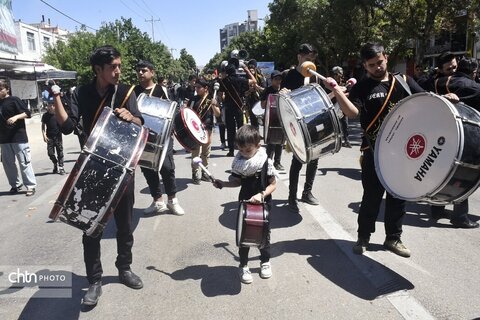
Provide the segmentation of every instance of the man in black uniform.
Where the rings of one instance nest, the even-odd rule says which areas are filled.
[[[361,149],[363,153],[363,159],[361,163],[362,171],[362,183],[364,190],[358,218],[358,240],[352,249],[355,254],[362,254],[366,251],[370,240],[370,236],[375,230],[375,225],[382,199],[385,190],[379,180],[375,170],[373,148],[378,131],[385,117],[397,102],[409,94],[401,83],[408,86],[412,93],[423,92],[422,88],[410,77],[406,77],[406,82],[401,75],[395,76],[387,71],[387,64],[388,58],[382,45],[375,43],[368,43],[362,47],[360,53],[367,75],[352,88],[347,99],[340,86],[332,87],[329,82],[324,82],[327,88],[333,91],[338,103],[346,116],[353,117],[360,113],[360,120],[364,133]],[[405,201],[395,198],[387,192],[385,211],[385,223],[386,239],[384,243],[384,248],[403,257],[409,257],[411,253],[409,249],[405,247],[401,240],[403,219],[405,214]]]
[[[243,64],[242,67],[250,79],[239,77],[236,72],[237,67],[234,63],[230,63],[224,68],[227,75],[225,78],[219,79],[220,87],[219,91],[225,93],[223,104],[224,102],[225,119],[227,131],[227,138],[229,151],[226,156],[233,157],[234,155],[234,150],[235,146],[234,144],[236,129],[240,128],[244,123],[243,97],[250,86],[256,85],[256,81],[253,77],[246,65]]]
[[[442,94],[453,93],[457,95],[460,101],[479,111],[480,111],[480,84],[474,81],[478,66],[477,62],[471,58],[464,58],[458,62],[456,72],[451,75],[438,78],[435,83],[436,94]],[[466,200],[453,206],[453,213],[450,219],[451,224],[457,228],[478,228],[480,224],[469,219],[468,214],[469,211],[468,198]],[[431,206],[431,214],[433,219],[438,219],[445,217],[444,206]]]
[[[132,87],[119,83],[121,68],[121,62],[120,53],[114,48],[110,46],[105,46],[95,49],[90,57],[90,63],[96,76],[91,83],[78,88],[73,92],[71,109],[67,114],[60,97],[60,88],[55,85],[51,88],[53,94],[56,111],[55,115],[60,126],[60,130],[65,134],[71,134],[79,120],[83,119],[84,131],[89,136],[103,107],[108,106],[112,107],[119,118],[128,122],[133,122],[139,125],[143,125],[143,119],[137,107],[136,96]],[[142,280],[131,271],[133,238],[132,221],[132,216],[134,201],[134,179],[131,179],[123,194],[114,214],[117,230],[117,257],[115,265],[119,271],[119,281],[132,289],[141,289],[143,285]],[[101,280],[103,271],[100,256],[100,245],[101,235],[95,238],[83,234],[83,240],[84,256],[87,278],[90,284],[88,290],[83,299],[83,305],[95,305],[102,293]]]
[[[167,203],[163,202],[159,174],[155,170],[142,167],[141,170],[144,175],[149,187],[150,193],[153,199],[152,204],[143,212],[146,214],[160,213],[168,211],[176,215],[184,215],[185,213],[183,209],[180,205],[176,196],[177,188],[175,180],[175,166],[173,154],[173,139],[170,139],[165,159],[160,170],[160,174],[163,182],[168,199]],[[140,84],[135,87],[134,91],[137,96],[143,93],[164,99],[168,99],[167,94],[161,83],[157,84],[153,80],[155,76],[154,66],[151,62],[145,61],[139,61],[135,67]]]
[[[306,43],[300,45],[297,56],[298,64],[296,68],[287,70],[284,79],[282,83],[282,87],[291,90],[297,89],[310,82],[310,78],[305,78],[301,73],[301,66],[304,62],[309,61],[314,62],[316,58],[317,53],[312,45]],[[294,155],[293,155],[289,173],[289,195],[288,200],[290,209],[295,212],[299,212],[297,197],[298,182],[300,171],[303,165]],[[318,165],[318,159],[310,161],[307,165],[305,183],[301,199],[302,201],[311,205],[318,205],[319,203],[317,199],[313,196],[312,191],[314,181]]]

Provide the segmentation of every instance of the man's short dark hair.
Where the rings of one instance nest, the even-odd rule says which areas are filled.
[[[135,68],[136,70],[144,68],[148,68],[149,70],[154,71],[155,69],[154,64],[146,60],[139,60],[135,66]]]
[[[111,62],[115,59],[116,59],[122,56],[121,55],[119,51],[112,46],[108,45],[100,47],[99,47],[95,49],[92,53],[90,57],[90,63],[93,70],[93,67],[98,65],[102,67],[106,64],[112,63]]]
[[[456,71],[459,72],[466,73],[464,74],[470,75],[476,70],[478,69],[478,64],[475,58],[462,58],[458,63],[458,65]]]
[[[0,89],[4,89],[4,88],[8,90],[8,91],[10,90],[10,86],[7,80],[3,79],[0,79]]]
[[[304,43],[300,45],[298,51],[299,54],[307,54],[314,53],[316,54],[317,52],[314,47],[310,44],[306,43]]]
[[[379,54],[384,54],[385,52],[383,45],[382,45],[378,43],[366,43],[360,50],[360,56],[362,61],[365,62],[375,57]]]
[[[209,87],[208,86],[208,82],[205,78],[201,77],[199,78],[198,78],[195,84],[195,86]]]
[[[241,127],[236,133],[235,140],[236,145],[240,147],[243,147],[249,145],[255,145],[255,146],[259,144],[261,140],[261,137],[259,132],[256,128],[251,125],[246,124]]]
[[[436,65],[438,68],[442,68],[443,64],[450,62],[455,58],[455,56],[452,52],[448,51],[444,51],[437,57],[436,61]]]

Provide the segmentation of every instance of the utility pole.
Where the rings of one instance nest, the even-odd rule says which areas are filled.
[[[162,21],[160,19],[154,20],[153,15],[150,20],[145,20],[145,22],[151,22],[152,26],[152,42],[155,42],[154,33],[154,22],[157,22]]]

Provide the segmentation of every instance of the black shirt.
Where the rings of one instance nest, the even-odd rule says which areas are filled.
[[[198,95],[193,98],[193,102],[192,100],[189,105],[199,116],[202,122],[210,132],[213,128],[214,116],[212,108],[210,105],[212,100],[207,97],[204,99]]]
[[[275,94],[279,92],[280,91],[271,86],[269,86],[262,92],[261,97],[261,101],[263,101],[267,100],[269,95],[271,94]]]
[[[14,125],[8,125],[7,122],[8,119],[14,116],[25,112],[30,119],[31,113],[26,104],[21,100],[17,97],[9,96],[3,99],[0,99],[0,144],[13,143],[28,143],[28,138],[24,119],[17,120]]]
[[[362,129],[366,130],[374,119],[374,124],[370,126],[367,135],[370,139],[370,143],[374,146],[374,141],[382,123],[387,114],[391,111],[397,102],[409,95],[400,83],[396,80],[390,99],[379,117],[375,119],[385,101],[392,83],[393,75],[389,74],[389,81],[379,81],[366,76],[356,84],[351,90],[349,96],[350,101],[360,110],[360,121]],[[424,91],[411,77],[407,76],[407,83],[412,93],[416,93]],[[368,143],[364,136],[362,148],[368,147]]]
[[[56,137],[60,135],[61,137],[61,134],[58,123],[55,117],[55,116],[56,115],[49,112],[45,112],[42,116],[41,121],[46,127],[46,134],[48,138],[52,138]]]
[[[122,84],[118,84],[114,104],[112,100],[115,89],[115,85],[110,85],[105,96],[105,100],[102,106],[103,97],[98,94],[95,84],[97,79],[95,79],[90,83],[80,87],[75,90],[72,97],[72,105],[69,117],[60,129],[62,133],[67,134],[72,132],[76,124],[81,118],[83,121],[83,125],[85,132],[88,136],[93,128],[98,116],[102,112],[98,109],[108,106],[114,109],[120,107],[130,87],[129,85]],[[125,103],[123,107],[130,111],[133,116],[139,118],[143,124],[144,121],[142,116],[137,107],[136,96],[134,92],[132,92]]]
[[[161,85],[156,84],[153,88],[153,92],[151,95],[152,96],[164,99],[167,99],[166,95],[164,91],[161,86]],[[136,85],[134,89],[134,91],[137,97],[142,93],[149,95],[152,90],[152,88],[146,89],[145,89],[140,85]]]
[[[245,94],[245,92],[249,89],[249,85],[248,80],[237,75],[230,75],[225,78],[219,80],[220,86],[220,91],[225,92],[225,98],[224,102],[225,108],[243,108],[243,102],[242,98]]]
[[[305,78],[296,68],[294,69],[290,69],[287,71],[285,76],[282,82],[281,88],[286,88],[292,90],[294,90],[303,86],[304,86],[305,82]],[[310,83],[315,82],[315,78],[313,77],[311,78],[310,79]]]
[[[436,84],[437,94],[455,93],[459,97],[460,101],[470,106],[479,111],[480,111],[480,84],[471,79],[468,75],[460,72],[456,72],[450,77],[443,77],[439,78]],[[448,89],[447,86],[447,81],[448,83]]]

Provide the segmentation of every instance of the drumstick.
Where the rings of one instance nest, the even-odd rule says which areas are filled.
[[[214,92],[212,100],[215,100],[216,98],[217,92],[220,88],[220,84],[217,82],[215,82],[214,85]]]
[[[326,82],[327,78],[316,72],[316,67],[314,63],[309,61],[305,61],[300,67],[301,67],[301,74],[305,77],[310,77],[310,75],[313,75],[319,78],[321,80]],[[333,87],[337,86],[337,82],[336,81],[332,79],[332,81],[327,82]]]
[[[199,157],[194,157],[192,161],[201,168],[201,170],[205,172],[211,181],[212,183],[216,180],[215,179],[208,170],[203,164],[201,158]]]

